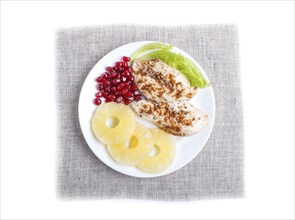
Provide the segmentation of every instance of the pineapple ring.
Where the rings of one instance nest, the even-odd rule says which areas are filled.
[[[150,155],[149,156],[149,157],[137,166],[140,169],[145,172],[150,173],[160,173],[166,170],[172,163],[176,155],[176,147],[174,142],[168,134],[163,131],[159,129],[151,129],[154,140],[154,144],[158,149],[158,154],[154,156]]]
[[[151,133],[149,129],[144,126],[137,123],[131,138],[129,138],[129,140],[130,144],[127,145],[126,141],[120,143],[112,144],[108,145],[107,147],[110,154],[113,158],[116,161],[121,164],[126,165],[136,165],[140,163],[146,159],[148,157],[152,150],[153,144],[153,138]]]
[[[94,114],[91,121],[92,126],[92,130],[96,137],[99,141],[105,144],[111,144],[121,142],[126,140],[131,137],[131,135],[136,125],[136,121],[135,116],[132,110],[127,106],[123,104],[119,104],[112,102],[108,102],[110,103],[106,103],[97,109]],[[109,119],[115,119],[115,124],[111,125],[109,123]]]

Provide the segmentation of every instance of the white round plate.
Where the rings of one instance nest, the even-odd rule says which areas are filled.
[[[131,176],[143,178],[147,178],[161,176],[171,173],[181,168],[189,163],[202,149],[206,143],[209,137],[213,127],[215,115],[215,100],[212,86],[203,89],[199,89],[198,93],[189,101],[196,107],[207,114],[209,118],[209,124],[202,130],[198,133],[187,137],[179,137],[173,136],[176,142],[177,148],[177,155],[173,163],[169,169],[159,174],[149,174],[144,172],[133,166],[128,166],[122,165],[114,161],[109,154],[106,147],[96,139],[91,129],[91,118],[97,107],[93,104],[93,100],[97,91],[96,87],[97,85],[95,80],[97,77],[105,72],[105,68],[109,66],[113,66],[115,62],[121,60],[123,56],[131,56],[137,49],[145,44],[152,42],[150,41],[142,41],[140,42],[136,42],[124,45],[115,49],[106,55],[100,60],[96,64],[92,69],[85,80],[85,81],[81,90],[79,102],[79,120],[82,132],[88,145],[97,157],[107,165],[113,169],[124,174]],[[173,47],[173,51],[181,54],[193,60],[194,59],[178,48]],[[150,127],[156,127],[151,123],[138,117],[137,116],[138,121],[143,124]],[[206,79],[209,80],[204,71],[199,64],[195,62],[198,67]]]

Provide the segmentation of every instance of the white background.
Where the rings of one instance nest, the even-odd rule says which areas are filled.
[[[183,218],[251,219],[290,219],[294,218],[294,6],[294,2],[141,2],[36,2],[1,2],[1,215],[2,219],[83,218]],[[200,23],[235,23],[239,25],[244,109],[245,114],[246,194],[245,199],[200,201],[179,203],[127,200],[60,201],[56,197],[55,189],[56,173],[56,130],[54,48],[54,32],[61,27],[118,23],[129,23],[178,25]]]

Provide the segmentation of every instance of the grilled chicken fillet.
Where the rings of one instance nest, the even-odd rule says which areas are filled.
[[[188,79],[184,75],[174,68],[170,67],[162,61],[158,59],[153,59],[149,60],[136,60],[132,65],[134,78],[137,85],[142,94],[148,99],[158,102],[169,101],[167,102],[178,101],[186,101],[193,97],[196,93],[196,88],[192,87]]]
[[[166,132],[178,136],[187,136],[192,135],[198,132],[205,127],[208,123],[208,117],[206,114],[199,110],[187,101],[179,102],[157,102],[142,100],[137,102],[133,102],[131,105],[134,110],[139,116],[152,122]]]

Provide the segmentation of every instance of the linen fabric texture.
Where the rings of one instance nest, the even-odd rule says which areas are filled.
[[[58,144],[57,173],[57,191],[60,199],[100,199],[123,198],[172,201],[229,198],[238,198],[244,195],[243,136],[242,104],[240,86],[239,51],[237,25],[195,25],[173,26],[158,26],[123,24],[88,27],[82,27],[62,29],[56,33],[56,73],[58,128],[57,140]],[[110,51],[122,45],[133,42],[146,41],[159,41],[171,44],[183,50],[189,54],[203,67],[211,82],[214,91],[216,102],[216,115],[215,122],[211,136],[201,152],[186,166],[175,172],[161,177],[151,178],[138,178],[125,175],[110,168],[98,159],[90,149],[84,139],[79,125],[78,112],[79,94],[86,76],[97,62]],[[90,102],[94,97],[89,97]]]

